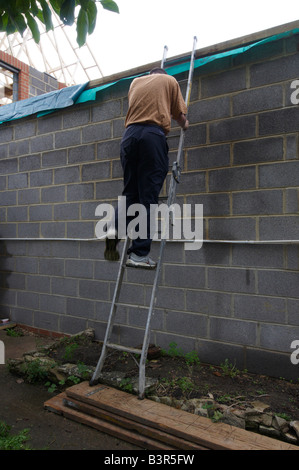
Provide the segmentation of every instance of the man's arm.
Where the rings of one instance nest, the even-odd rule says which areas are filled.
[[[189,125],[189,121],[187,119],[185,114],[181,113],[178,119],[177,118],[177,122],[181,128],[185,131],[188,129]]]

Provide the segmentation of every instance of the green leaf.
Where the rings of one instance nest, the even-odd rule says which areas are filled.
[[[81,8],[78,15],[77,24],[77,42],[79,46],[80,47],[84,45],[86,41],[86,36],[88,32],[89,23],[88,18],[87,12],[82,8]]]
[[[59,17],[60,14],[61,2],[58,0],[49,0],[49,2],[55,12]]]
[[[117,4],[112,0],[99,0],[102,5],[104,9],[117,13],[119,13],[119,9]]]
[[[28,14],[30,12],[34,17],[38,15],[39,10],[38,6],[36,2],[36,0],[31,0],[31,3],[30,10],[27,11]]]
[[[39,0],[42,8],[42,13],[44,21],[44,23],[46,26],[46,31],[53,30],[52,15],[51,11],[46,1],[47,0]]]
[[[67,25],[71,25],[74,23],[75,17],[75,8],[76,4],[75,0],[64,0],[64,1],[61,6],[60,13],[60,18],[66,26]]]
[[[92,34],[94,30],[96,25],[97,15],[97,8],[94,2],[91,0],[88,5],[86,10],[88,17],[88,34]]]
[[[27,29],[27,25],[22,14],[20,13],[19,13],[12,20],[15,25],[16,28],[19,33],[23,36],[24,31]]]
[[[28,26],[30,29],[33,37],[36,43],[38,44],[40,40],[40,34],[37,23],[36,22],[33,16],[29,13],[26,14],[26,15]]]

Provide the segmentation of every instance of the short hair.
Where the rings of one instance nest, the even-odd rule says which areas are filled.
[[[153,68],[150,72],[150,74],[167,74],[167,73],[163,68],[155,67],[157,68]]]

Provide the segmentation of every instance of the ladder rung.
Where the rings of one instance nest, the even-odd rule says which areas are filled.
[[[136,354],[141,354],[142,352],[142,350],[140,349],[129,347],[128,347],[113,343],[107,343],[106,346],[110,348],[126,352]]]

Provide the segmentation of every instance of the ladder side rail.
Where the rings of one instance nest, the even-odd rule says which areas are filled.
[[[161,269],[164,250],[166,242],[165,236],[161,241],[160,250],[152,291],[147,321],[145,331],[142,352],[139,367],[139,399],[144,399],[145,383],[145,366],[150,337],[150,327],[155,305],[156,301],[156,291]],[[193,47],[190,65],[185,101],[188,109],[190,100],[191,86],[193,77],[195,49],[196,49],[197,38],[194,37]],[[172,174],[168,202],[168,206],[174,201],[176,185],[175,179]],[[176,163],[179,164],[183,148],[185,132],[181,129],[181,132],[179,145],[177,159]]]
[[[114,322],[114,318],[116,313],[117,307],[117,302],[119,298],[123,277],[125,266],[125,259],[129,243],[129,237],[127,236],[125,240],[120,262],[114,293],[109,315],[104,339],[100,357],[90,383],[92,385],[98,378],[101,372],[106,357],[107,351],[107,344],[110,340]]]

